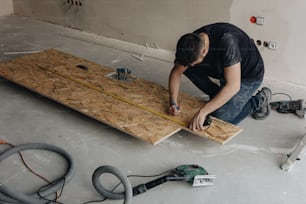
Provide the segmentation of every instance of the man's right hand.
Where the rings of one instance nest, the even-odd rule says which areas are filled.
[[[169,114],[174,116],[180,114],[180,108],[178,104],[179,90],[180,85],[180,81],[181,77],[184,72],[189,67],[178,64],[175,64],[170,73],[169,80],[169,106]]]
[[[174,115],[174,116],[179,114],[180,113],[180,109],[178,105],[171,105],[169,108],[169,113],[170,115]]]

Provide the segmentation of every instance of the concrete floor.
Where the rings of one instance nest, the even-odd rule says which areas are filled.
[[[207,139],[198,137],[183,131],[176,134],[155,146],[145,143],[36,94],[6,81],[1,78],[0,89],[0,138],[16,145],[26,143],[40,142],[56,145],[63,148],[71,154],[76,163],[76,173],[71,182],[66,184],[60,201],[66,204],[71,203],[76,204],[91,200],[101,199],[100,195],[95,191],[91,183],[91,175],[98,166],[105,165],[112,165],[117,167],[127,174],[151,175],[166,171],[182,164],[197,164],[204,167],[209,173],[217,176],[214,187],[194,187],[184,182],[169,182],[154,188],[145,193],[133,198],[133,204],[184,204],[188,203],[197,204],[211,203],[216,204],[232,203],[237,204],[260,204],[264,203],[273,204],[294,204],[305,203],[306,197],[305,150],[300,156],[302,160],[297,163],[290,172],[282,171],[279,167],[282,162],[301,136],[305,133],[306,119],[300,119],[291,114],[285,115],[274,112],[265,120],[259,121],[248,118],[239,125],[245,130],[229,142],[223,146]],[[73,38],[69,38],[69,29],[35,20],[13,16],[0,18],[0,54],[1,62],[17,57],[21,55],[3,55],[9,51],[20,51],[41,50],[49,48],[55,48],[113,68],[122,67],[130,67],[137,76],[167,86],[167,76],[173,63],[146,57],[143,62],[132,57],[130,53],[110,48],[101,44],[87,42]],[[15,154],[0,163],[0,182],[19,191],[30,192],[44,183],[27,172]],[[24,152],[26,159],[31,166],[50,179],[62,175],[65,170],[65,161],[53,153],[35,150]],[[294,99],[305,98],[306,87],[266,79],[264,85],[270,87],[273,92],[284,92],[290,94]],[[188,80],[183,79],[184,92],[201,97],[201,94]],[[148,182],[152,178],[130,178],[133,185]],[[287,100],[286,96],[274,96],[275,100],[282,99]],[[114,183],[112,179],[105,178],[107,185]],[[112,201],[108,200],[103,203],[122,203],[122,201]],[[0,153],[9,147],[0,145]],[[80,31],[79,36],[85,35]]]

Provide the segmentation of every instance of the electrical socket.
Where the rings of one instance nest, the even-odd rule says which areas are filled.
[[[256,17],[256,24],[259,25],[264,25],[264,18],[262,17]]]
[[[81,7],[83,3],[81,2],[83,1],[77,0],[66,0],[66,3],[73,6],[77,6]]]
[[[272,50],[276,50],[277,48],[277,43],[272,41],[270,41],[269,40],[268,45],[267,47]]]

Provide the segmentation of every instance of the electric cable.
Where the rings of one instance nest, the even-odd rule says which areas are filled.
[[[63,204],[63,203],[56,201],[61,197],[63,190],[63,189],[65,185],[65,178],[64,181],[60,189],[59,188],[60,193],[58,194],[56,191],[56,198],[52,200],[42,196],[41,194],[40,196],[40,191],[48,186],[49,186],[53,183],[52,182],[48,183],[48,184],[41,187],[39,189],[37,193],[37,194],[39,197],[40,198],[43,200],[48,201],[47,203]]]
[[[273,93],[272,96],[277,95],[284,95],[288,97],[290,101],[291,99],[292,101],[292,97],[288,94],[286,93],[281,92],[277,93]]]
[[[167,174],[171,172],[171,170],[167,170],[167,171],[157,174],[153,175],[129,175],[126,177],[136,177],[145,178],[149,178],[161,176]]]
[[[46,178],[33,170],[27,163],[24,158],[23,154],[20,152],[18,152],[20,158],[25,167],[33,174],[38,177],[45,181],[46,183],[51,184],[51,181],[50,181]],[[9,145],[11,148],[14,147],[16,146],[12,144],[3,140],[0,140],[0,144],[2,144]],[[51,201],[54,202],[58,204],[60,203],[56,201],[59,199],[61,195],[61,192],[59,196],[57,192],[55,192],[55,199]]]
[[[92,178],[92,182],[97,192],[98,192],[106,198],[116,200],[120,200],[124,199],[124,204],[131,204],[132,202],[133,193],[131,184],[127,176],[118,169],[116,167],[105,165],[106,166],[101,166],[96,169],[93,174]],[[104,174],[105,173],[109,173],[115,175],[122,183],[124,187],[125,192],[118,193],[111,191],[108,190],[102,186],[99,179],[102,174]]]
[[[4,184],[0,183],[0,201],[4,201],[10,203],[19,203],[21,202],[27,204],[40,204],[51,203],[47,200],[45,198],[56,192],[60,189],[62,189],[65,183],[70,181],[74,175],[75,169],[75,165],[73,160],[71,156],[64,150],[56,146],[48,144],[40,143],[30,143],[28,144],[18,145],[14,147],[7,150],[0,154],[0,162],[13,154],[24,150],[37,149],[50,151],[58,153],[66,159],[68,163],[68,168],[66,173],[61,177],[52,182],[44,187],[40,188],[39,192],[34,193],[29,195],[23,194],[25,193],[18,192],[5,186]]]
[[[94,203],[103,202],[109,198],[110,199],[112,198],[106,197],[108,196],[104,194],[104,192],[102,188],[102,193],[99,192],[101,190],[99,185],[99,184],[102,185],[99,182],[99,178],[103,173],[111,173],[112,175],[112,172],[104,172],[102,173],[98,171],[101,171],[101,168],[103,168],[106,166],[102,167],[104,166],[97,168],[94,173],[93,176],[92,181],[93,179],[93,184],[96,189],[101,195],[104,196],[104,199],[100,200],[96,200],[88,201],[81,204],[85,204]],[[130,175],[126,176],[129,178],[131,177],[135,177],[148,178],[161,176],[169,173],[170,172],[172,171],[168,170],[166,171],[158,174],[152,175]],[[120,181],[111,191],[107,191],[113,193],[114,190],[121,184],[122,184],[122,181]],[[116,167],[111,167],[112,169]],[[124,199],[122,198],[117,198],[120,199]],[[97,190],[98,187],[99,190]],[[98,186],[95,185],[97,184]]]

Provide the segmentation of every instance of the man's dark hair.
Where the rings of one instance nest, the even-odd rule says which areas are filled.
[[[180,64],[184,66],[188,66],[189,65],[193,62],[196,61],[200,53],[200,51],[203,45],[203,42],[198,34],[193,33],[190,33],[183,35],[178,41],[177,43],[175,56],[176,58],[175,62]]]

